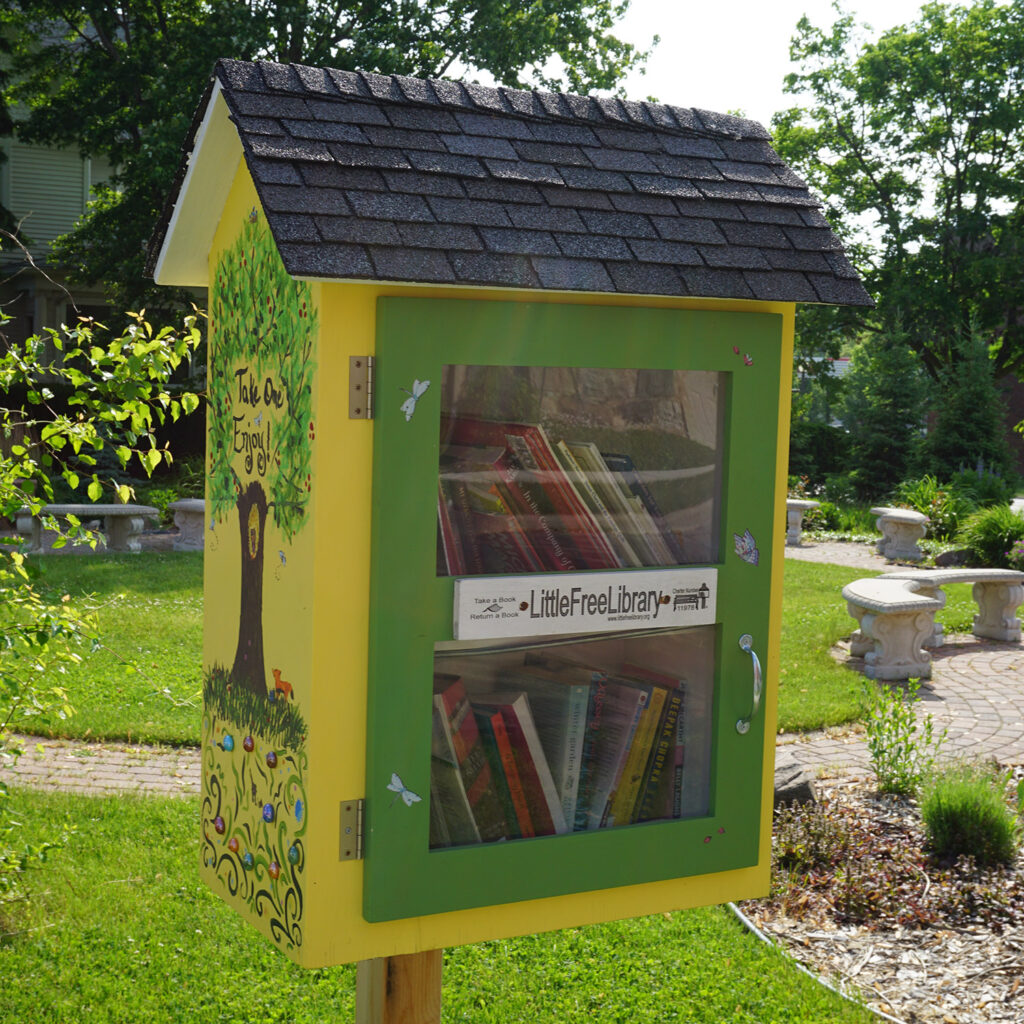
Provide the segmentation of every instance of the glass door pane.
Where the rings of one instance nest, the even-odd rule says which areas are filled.
[[[724,403],[723,374],[703,371],[577,367],[445,365],[442,376],[438,500],[438,576],[630,568],[705,563],[718,560]]]
[[[441,643],[435,646],[430,796],[430,849],[506,840],[549,836],[705,815],[709,809],[715,628],[698,628],[539,643],[462,646]]]

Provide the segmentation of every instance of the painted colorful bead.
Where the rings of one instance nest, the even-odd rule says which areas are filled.
[[[268,872],[271,878],[275,880],[280,876],[280,867],[277,863],[272,861],[268,867]]]
[[[220,816],[216,816],[213,822],[215,830],[218,834],[224,834],[225,830],[225,824],[223,818]]]
[[[271,769],[276,768],[278,759],[275,751],[269,751],[266,756],[266,763]]]
[[[255,745],[253,737],[249,735],[244,738],[243,743],[243,747],[246,752],[252,752]]]
[[[275,814],[273,804],[267,803],[263,805],[262,815],[264,820],[269,823],[273,821]]]
[[[229,849],[232,853],[237,853],[239,846],[239,842],[237,837],[231,837],[228,841],[227,845]]]
[[[254,858],[251,852],[246,852],[242,858],[242,862],[245,869],[249,870],[253,868],[254,864]]]
[[[288,852],[288,859],[290,864],[295,865],[297,864],[300,858],[299,851],[295,845],[290,845]]]
[[[222,746],[225,751],[232,751],[234,746],[234,740],[232,735],[226,734],[223,739]]]

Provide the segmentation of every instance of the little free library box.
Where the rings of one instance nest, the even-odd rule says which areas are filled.
[[[210,312],[201,871],[208,885],[289,955],[308,967],[380,957],[753,896],[767,892],[793,320],[796,302],[871,304],[805,185],[778,159],[759,124],[697,109],[224,59],[195,120],[174,192],[151,248],[151,270],[159,284],[209,287]]]

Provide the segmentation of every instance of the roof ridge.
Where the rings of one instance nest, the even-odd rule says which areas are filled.
[[[216,63],[231,85],[244,91],[247,87],[275,93],[293,94],[299,92],[321,99],[351,99],[470,111],[477,114],[515,117],[530,120],[607,126],[628,130],[659,130],[691,137],[714,139],[746,139],[771,140],[771,136],[759,122],[733,115],[644,100],[517,89],[507,86],[492,87],[457,81],[315,67],[293,63],[283,64],[270,61],[245,61],[223,58]],[[258,74],[261,80],[257,86],[250,73]]]

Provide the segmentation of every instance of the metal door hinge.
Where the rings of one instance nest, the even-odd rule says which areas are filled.
[[[351,356],[350,361],[349,410],[349,418],[358,419],[373,419],[373,377],[374,361],[372,356]]]
[[[340,835],[339,860],[357,860],[363,857],[364,799],[341,801],[340,810]]]

